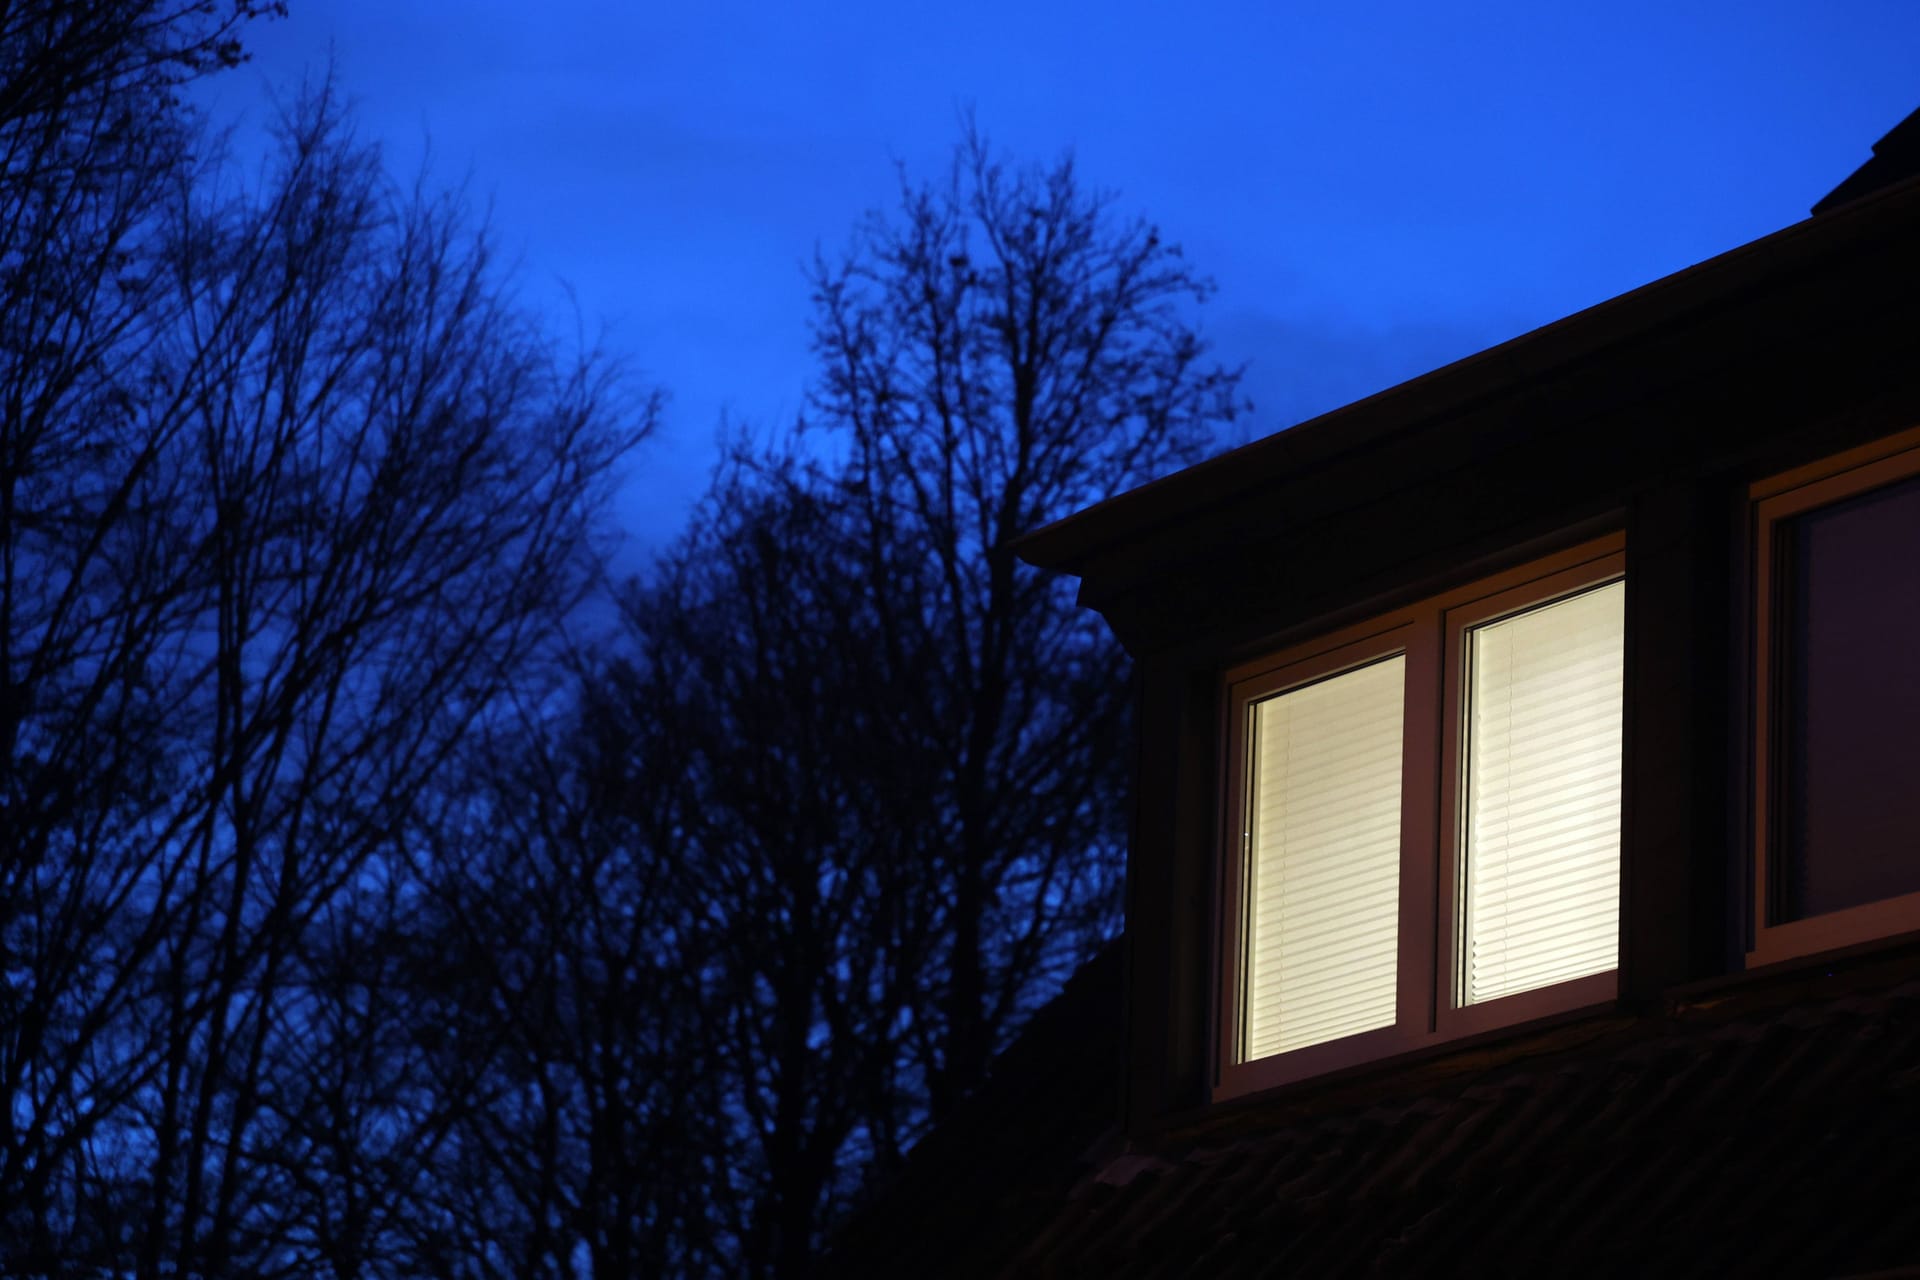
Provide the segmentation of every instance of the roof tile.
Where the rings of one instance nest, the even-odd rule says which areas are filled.
[[[1112,1056],[1118,1036],[1088,1034],[1088,1020],[1119,1019],[1120,966],[1107,957],[1025,1036],[1053,1041],[1008,1052],[1058,1075],[1052,1082],[998,1077],[977,1103],[997,1123],[1044,1134],[1053,1165],[1005,1165],[1006,1142],[927,1143],[909,1159],[909,1176],[848,1227],[828,1262],[827,1274],[1085,1276],[1411,1275],[1459,1266],[1483,1276],[1562,1274],[1858,1275],[1920,1262],[1920,958],[1909,959],[1876,989],[1858,980],[1790,1000],[1734,993],[1560,1042],[1560,1051],[1505,1063],[1485,1053],[1459,1072],[1405,1069],[1397,1096],[1392,1067],[1364,1101],[1280,1099],[1210,1119],[1204,1129],[1096,1159],[1088,1153],[1112,1146],[1119,1092],[1107,1086],[1098,1105],[1055,1110],[1096,1065],[1089,1044]],[[1023,1202],[1030,1211],[996,1216],[989,1206]]]

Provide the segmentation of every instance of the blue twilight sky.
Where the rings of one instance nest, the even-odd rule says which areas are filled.
[[[863,211],[890,203],[896,162],[929,177],[944,163],[966,105],[1004,151],[1044,161],[1071,147],[1083,177],[1156,222],[1221,286],[1200,319],[1223,361],[1246,364],[1256,435],[1276,430],[1587,306],[1790,223],[1869,155],[1872,142],[1920,103],[1920,0],[1271,0],[1267,3],[917,3],[546,0],[290,0],[291,17],[253,30],[254,62],[207,94],[218,117],[260,121],[271,92],[333,59],[365,133],[408,175],[431,149],[433,173],[491,199],[495,230],[522,262],[528,300],[559,307],[566,285],[642,377],[672,394],[664,433],[636,459],[622,506],[631,563],[672,535],[705,482],[722,416],[766,429],[798,414],[811,368],[803,265],[817,244],[837,249]]]

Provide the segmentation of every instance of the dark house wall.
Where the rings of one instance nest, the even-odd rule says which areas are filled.
[[[1666,280],[1072,518],[1032,536],[1022,554],[1082,577],[1082,600],[1103,613],[1139,660],[1140,740],[1128,908],[1127,1114],[1130,1131],[1147,1134],[1204,1104],[1212,1081],[1209,1023],[1215,980],[1215,871],[1221,824],[1222,672],[1237,661],[1475,580],[1601,533],[1625,531],[1628,587],[1621,986],[1625,1007],[1647,1006],[1674,985],[1739,969],[1747,946],[1746,810],[1750,535],[1748,485],[1766,476],[1920,423],[1920,188],[1911,181],[1871,194]]]

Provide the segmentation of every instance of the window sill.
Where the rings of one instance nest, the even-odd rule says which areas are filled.
[[[1522,1042],[1534,1033],[1607,1015],[1618,1010],[1618,974],[1613,971],[1441,1014],[1439,1030],[1411,1035],[1389,1027],[1339,1041],[1223,1068],[1210,1098],[1213,1106],[1236,1103],[1243,1099],[1314,1090],[1398,1070],[1447,1055]]]
[[[1757,960],[1759,952],[1748,953],[1746,969],[1671,988],[1663,995],[1664,1010],[1673,1016],[1694,1016],[1711,1012],[1740,1012],[1803,999],[1815,988],[1829,993],[1835,988],[1882,986],[1889,976],[1904,977],[1909,969],[1920,968],[1920,928],[1815,951],[1809,951],[1771,960]]]
[[[1748,972],[1805,957],[1814,959],[1860,946],[1871,946],[1881,940],[1920,934],[1920,893],[1909,894],[1786,923],[1758,927],[1754,946],[1745,959]]]
[[[1463,1033],[1448,1038],[1430,1037],[1386,1055],[1335,1067],[1316,1074],[1248,1088],[1232,1095],[1218,1089],[1209,1103],[1166,1115],[1161,1122],[1135,1138],[1155,1144],[1201,1138],[1214,1131],[1237,1128],[1253,1116],[1280,1117],[1360,1107],[1444,1088],[1507,1066],[1574,1051],[1603,1040],[1625,1036],[1642,1020],[1625,1012],[1616,998],[1542,1015],[1491,1030]]]
[[[1720,1023],[1815,999],[1876,991],[1920,979],[1920,929],[1670,987],[1650,1006],[1630,1009],[1613,999],[1444,1040],[1436,1038],[1385,1055],[1229,1095],[1219,1090],[1208,1104],[1171,1113],[1133,1139],[1154,1146],[1198,1140],[1254,1122],[1281,1122],[1296,1116],[1370,1106],[1446,1088],[1544,1058],[1581,1053],[1610,1042],[1623,1045],[1664,1032],[1677,1023]]]

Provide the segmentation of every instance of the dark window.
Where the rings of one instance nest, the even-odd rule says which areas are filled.
[[[1786,571],[1779,632],[1784,651],[1780,736],[1782,797],[1777,921],[1799,920],[1920,890],[1920,476],[1813,510],[1781,524],[1780,565]]]

